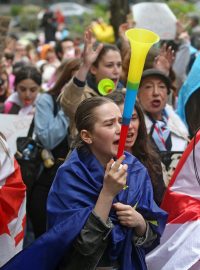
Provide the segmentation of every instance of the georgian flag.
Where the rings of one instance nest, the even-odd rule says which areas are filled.
[[[18,164],[8,147],[7,143],[0,137],[0,266],[4,265],[5,263],[22,249],[24,235],[24,231],[26,216],[26,189],[24,184],[22,180],[20,169]]]
[[[161,206],[169,215],[167,224],[164,232],[162,236],[160,245],[146,256],[147,265],[149,270],[200,270],[200,130],[190,143],[181,158],[172,177]]]

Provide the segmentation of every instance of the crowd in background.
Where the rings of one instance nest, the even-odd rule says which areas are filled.
[[[52,165],[44,165],[41,173],[29,191],[26,205],[27,221],[24,237],[26,244],[32,235],[35,240],[63,220],[71,218],[74,223],[79,222],[77,217],[65,212],[65,205],[71,204],[81,208],[80,215],[82,219],[74,234],[73,252],[62,251],[63,257],[58,269],[81,269],[80,260],[86,268],[85,254],[91,254],[86,248],[97,249],[88,242],[86,230],[93,230],[92,226],[99,228],[99,235],[92,238],[99,249],[98,266],[93,255],[91,255],[91,265],[96,265],[97,269],[110,265],[107,250],[109,245],[107,240],[102,245],[99,239],[105,234],[107,238],[114,225],[112,238],[119,236],[123,238],[124,247],[117,242],[116,246],[121,252],[120,264],[124,263],[125,267],[136,267],[131,269],[146,269],[140,257],[144,257],[143,249],[147,252],[155,246],[164,229],[167,214],[160,208],[165,193],[178,162],[189,143],[198,131],[200,124],[200,82],[198,70],[200,39],[198,18],[189,19],[186,26],[177,21],[177,32],[175,40],[161,40],[158,45],[151,48],[146,59],[138,91],[137,99],[129,127],[125,148],[128,156],[117,160],[113,168],[106,144],[110,137],[103,136],[104,131],[101,121],[107,121],[105,125],[113,125],[117,114],[123,113],[131,50],[129,42],[125,35],[126,30],[134,27],[134,22],[122,24],[119,29],[119,39],[98,39],[93,28],[95,24],[100,24],[101,20],[94,20],[87,28],[82,38],[72,38],[64,25],[62,14],[53,14],[47,10],[43,18],[42,25],[44,31],[43,40],[40,36],[32,40],[26,40],[13,33],[8,32],[0,68],[0,114],[34,115],[34,133],[37,140],[53,159]],[[116,177],[128,179],[128,189],[134,189],[126,173],[141,178],[141,183],[137,182],[137,191],[143,189],[141,201],[125,200],[122,195],[118,195],[125,183],[116,184],[112,178],[113,188],[109,186],[109,168]],[[130,233],[124,239],[123,230],[117,225],[116,218],[120,220],[121,225],[134,228],[137,233],[134,237],[135,249],[143,252],[135,257],[133,264],[126,262],[131,241]],[[114,81],[115,91],[102,98],[98,88],[99,81],[106,78]],[[118,254],[113,245],[111,248],[113,261],[110,269],[119,269]],[[130,215],[130,223],[123,221],[123,210],[126,214],[130,209],[125,208],[126,203],[132,205],[134,213]],[[158,220],[162,226],[155,229],[149,221],[148,216]],[[61,179],[72,181],[66,194],[67,198],[63,197],[65,186]],[[101,176],[105,180],[99,196],[97,178]],[[2,134],[1,147],[9,158],[6,141]],[[104,120],[100,109],[112,115],[114,120]],[[84,152],[83,141],[97,158],[95,162],[88,151]],[[85,181],[86,188],[78,185],[75,176]],[[124,159],[134,167],[130,173],[123,162]],[[95,123],[92,114],[100,124],[98,132],[94,129]],[[98,172],[98,162],[104,167],[106,173]],[[63,259],[65,254],[73,254],[70,262]],[[118,132],[113,145],[117,145],[119,141],[120,127]],[[114,206],[110,207],[109,195],[114,201]],[[54,216],[53,209],[59,205],[59,210]],[[88,179],[97,187],[93,190]],[[1,162],[0,171],[7,165]],[[9,258],[2,262],[0,257],[0,266],[4,264]],[[116,197],[120,200],[125,204],[117,203]],[[68,231],[74,225],[68,223]],[[94,165],[93,172],[88,161]],[[77,197],[77,202],[73,202],[74,198],[72,194]],[[133,217],[139,222],[132,222]],[[111,150],[113,156],[117,151]],[[108,218],[114,216],[111,222]],[[116,215],[112,213],[114,207]],[[68,246],[73,245],[69,241]],[[123,168],[119,167],[122,162]],[[83,196],[82,200],[78,197]]]

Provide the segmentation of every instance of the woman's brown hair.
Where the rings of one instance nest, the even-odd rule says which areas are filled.
[[[134,144],[132,148],[132,154],[139,159],[139,160],[147,169],[152,181],[154,188],[157,184],[158,180],[157,178],[159,171],[161,175],[162,173],[162,168],[159,163],[160,162],[154,162],[160,160],[160,158],[158,154],[154,148],[152,144],[148,134],[147,133],[144,117],[142,110],[138,102],[136,101],[135,105],[135,109],[137,112],[139,119],[139,124],[138,135]],[[113,100],[118,106],[124,104],[125,97],[125,93],[120,91],[114,91],[114,92],[106,96],[109,98]]]
[[[103,47],[100,52],[96,60],[93,64],[95,67],[98,67],[99,63],[104,56],[106,54],[107,54],[108,51],[114,51],[119,52],[119,53],[121,56],[120,51],[116,45],[110,44],[105,43],[103,46]]]
[[[57,78],[57,79],[54,86],[49,90],[49,94],[54,95],[57,97],[60,93],[65,84],[69,82],[69,81],[73,76],[75,71],[77,71],[80,67],[81,63],[81,59],[77,58],[72,58],[74,59],[68,59],[63,62],[58,68],[56,71],[55,75]]]
[[[0,68],[0,76],[1,84],[4,80],[2,79],[2,75],[5,75],[7,82],[7,87],[4,95],[3,96],[4,101],[7,99],[10,94],[9,81],[9,77],[7,72],[4,66],[1,65]]]

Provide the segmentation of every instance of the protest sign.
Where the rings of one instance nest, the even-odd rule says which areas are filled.
[[[176,24],[177,20],[175,16],[167,4],[163,3],[152,3],[142,2],[144,3],[139,3],[131,6],[132,11],[134,20],[136,22],[136,26],[134,27],[140,28],[144,28],[152,31],[159,35],[160,39],[163,40],[172,40],[175,38],[176,34]]]
[[[18,137],[22,137],[27,135],[33,116],[23,116],[11,114],[0,114],[0,131],[4,134],[13,154],[15,154],[16,150],[16,140]]]

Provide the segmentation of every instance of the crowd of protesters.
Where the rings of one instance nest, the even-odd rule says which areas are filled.
[[[26,40],[8,31],[4,52],[0,67],[0,114],[32,115],[34,119],[34,129],[35,139],[48,153],[52,158],[53,162],[51,166],[43,166],[42,172],[33,183],[26,206],[28,226],[24,225],[24,239],[28,239],[32,233],[35,239],[42,237],[54,228],[56,232],[52,243],[58,251],[56,258],[48,258],[48,267],[42,269],[146,269],[145,255],[158,244],[167,220],[167,213],[160,208],[165,193],[177,164],[184,151],[200,126],[200,80],[192,77],[191,71],[199,77],[198,66],[194,63],[199,60],[200,34],[197,17],[187,27],[177,21],[177,34],[174,40],[161,41],[156,48],[152,47],[147,56],[138,91],[137,99],[129,127],[125,145],[125,155],[116,159],[124,104],[131,49],[129,43],[125,36],[125,31],[135,26],[125,23],[119,27],[119,39],[110,43],[102,42],[96,38],[92,22],[85,31],[82,38],[72,38],[69,32],[63,30],[63,18],[60,13],[54,14],[47,10],[42,21],[44,39],[37,37],[33,40]],[[115,91],[103,98],[98,90],[99,82],[105,78],[114,81]],[[7,161],[16,162],[10,151],[3,134],[1,134],[0,146]],[[0,227],[8,227],[5,210],[0,206]],[[6,185],[6,181],[0,180],[0,201]],[[5,259],[0,259],[0,267],[20,250]],[[27,269],[14,266],[8,264],[8,269]],[[4,170],[6,165],[1,161],[0,172]],[[5,209],[9,212],[9,201]],[[18,187],[24,189],[22,182]],[[37,248],[41,248],[40,243]]]

